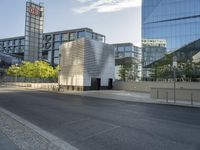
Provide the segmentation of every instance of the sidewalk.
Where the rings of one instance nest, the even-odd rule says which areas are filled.
[[[174,105],[181,106],[196,107],[200,108],[200,100],[198,101],[194,101],[192,105],[191,102],[192,101],[176,100],[176,103],[174,103],[174,100],[170,99],[168,101],[165,99],[157,99],[151,98],[151,97],[150,93],[140,92],[129,91],[119,90],[101,90],[99,91],[68,91],[60,92],[58,93],[64,94],[77,95],[79,96],[92,97],[106,99],[110,99],[123,101],[127,101],[145,103],[159,104]],[[0,85],[1,88],[1,86],[9,88],[9,87],[11,88],[16,87],[18,91],[19,90],[31,90],[40,91],[53,92],[57,92],[55,91],[50,91],[47,89],[39,89],[27,87],[12,86],[4,85]]]
[[[196,107],[200,107],[200,101],[196,102],[192,102],[194,103],[192,105],[190,101],[178,100],[177,99],[175,104],[174,101],[175,100],[168,100],[168,101],[164,99],[155,99],[151,98],[151,97],[150,93],[135,92],[131,91],[115,90],[104,90],[100,91],[86,91],[80,92],[66,91],[63,93],[68,94],[77,95],[82,96],[91,97],[107,99],[111,99],[124,101],[139,102],[144,103],[165,104],[172,105],[183,106]]]
[[[21,150],[16,146],[18,145],[16,145],[5,135],[0,131],[0,149],[5,150]]]
[[[0,107],[0,150],[51,150],[77,150],[76,148],[72,146],[68,143],[57,137],[36,126],[16,115]]]
[[[156,101],[155,99],[151,99],[149,93],[133,92],[128,91],[116,90],[103,90],[101,91],[90,91],[76,92],[66,91],[63,93],[70,94],[84,96],[91,97],[107,99],[111,99],[125,101],[141,102],[150,103],[155,103]]]

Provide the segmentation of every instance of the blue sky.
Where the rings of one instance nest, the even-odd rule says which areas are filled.
[[[141,38],[141,0],[31,0],[37,2],[44,2],[45,10],[45,15],[44,32],[58,31],[63,30],[78,28],[87,27],[92,28],[96,32],[106,35],[107,43],[130,42],[139,45]],[[0,38],[12,37],[22,35],[24,35],[25,17],[25,0],[1,0],[0,7],[0,19],[1,17],[0,26]]]

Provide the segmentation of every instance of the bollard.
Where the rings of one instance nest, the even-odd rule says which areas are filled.
[[[159,92],[157,88],[157,99],[159,99]]]
[[[168,103],[168,92],[166,92],[166,103]]]
[[[191,93],[191,105],[193,105],[193,93]]]

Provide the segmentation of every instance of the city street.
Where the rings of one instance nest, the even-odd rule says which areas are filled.
[[[43,91],[30,90],[26,90],[22,88],[6,87],[1,86],[0,89],[0,107],[9,111],[61,139],[69,143],[73,146],[80,150],[200,150],[200,108],[185,107],[156,104],[144,103],[106,99],[75,95],[51,93]],[[1,128],[0,130],[0,141],[1,139]]]

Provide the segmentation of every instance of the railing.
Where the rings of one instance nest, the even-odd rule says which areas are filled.
[[[179,104],[183,104],[197,106],[197,105],[200,106],[200,89],[194,89],[178,88],[176,89],[175,98],[174,96],[174,92],[173,88],[151,88],[151,97],[157,99],[157,101],[161,102],[170,103]]]

